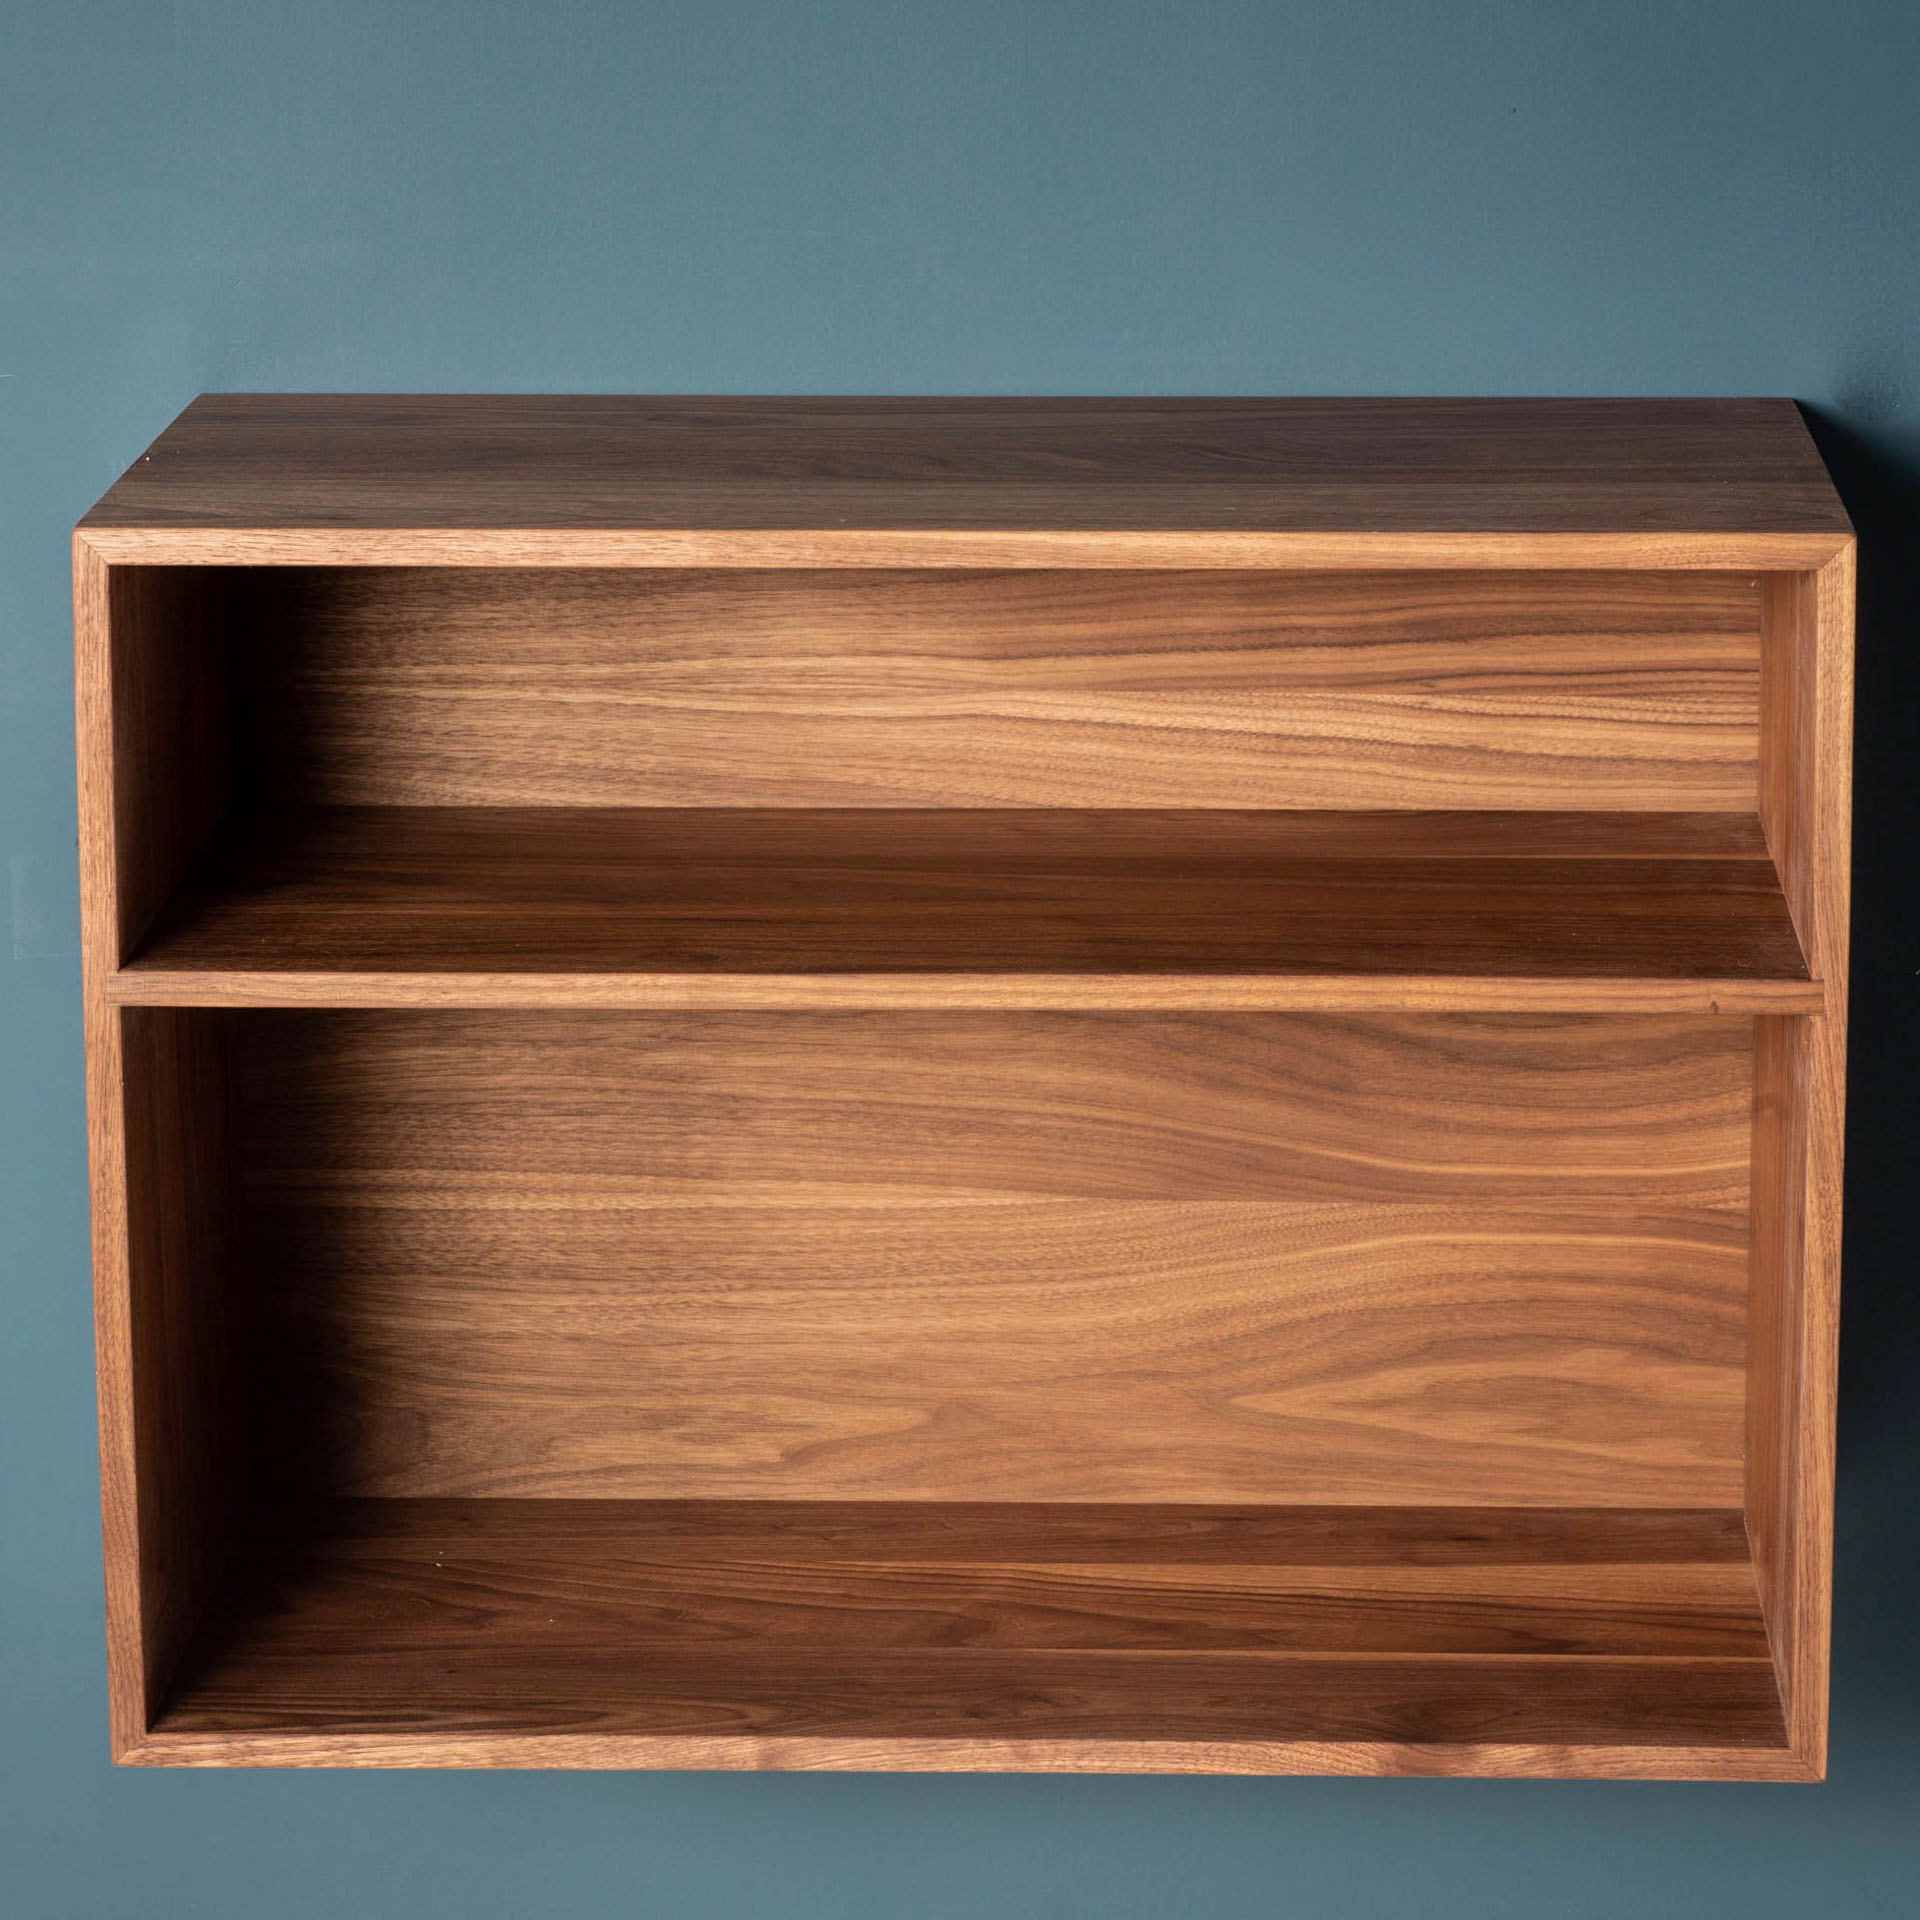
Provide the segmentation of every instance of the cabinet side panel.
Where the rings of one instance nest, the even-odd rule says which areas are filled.
[[[235,627],[235,673],[251,709],[252,769],[263,798],[279,803],[591,806],[1504,808],[1753,812],[1757,787],[1760,593],[1757,576],[1715,573],[845,571],[373,568],[256,570]]]
[[[228,707],[224,635],[226,592],[220,570],[173,567],[114,567],[108,581],[114,921],[120,958],[130,951],[207,840],[227,804]]]
[[[1811,1021],[1782,1016],[1756,1018],[1748,1440],[1746,1503],[1756,1571],[1785,1702],[1798,1666],[1804,1624],[1794,1599],[1804,1544],[1796,1518],[1802,1494],[1797,1412],[1805,1393],[1807,1127]]]
[[[108,566],[84,539],[75,537],[74,552],[77,773],[83,980],[93,1268],[111,1744],[117,1758],[136,1748],[148,1726],[138,1543],[128,1271],[126,1134],[124,1097],[123,1016],[104,1001],[103,981],[120,957],[113,849],[112,681]]]
[[[74,543],[79,827],[95,1306],[112,1744],[117,1756],[136,1747],[210,1580],[228,1502],[217,1481],[233,1467],[222,1424],[232,1391],[214,1304],[224,1289],[228,1205],[219,1047],[213,1014],[117,1011],[105,1002],[105,981],[191,859],[224,804],[224,715],[218,586],[179,568],[110,568],[82,536]]]
[[[1761,816],[1810,967],[1824,985],[1824,1009],[1808,1019],[1762,1019],[1756,1023],[1754,1338],[1750,1387],[1748,1512],[1760,1585],[1795,1749],[1816,1771],[1824,1767],[1826,1741],[1848,958],[1854,554],[1851,544],[1817,573],[1773,576],[1766,585],[1763,656]]]
[[[143,1690],[148,1713],[155,1711],[220,1570],[236,1516],[245,1456],[231,1319],[232,1174],[220,1015],[197,1009],[125,1009],[120,1016],[125,1099],[126,1239],[125,1389],[131,1403]]]

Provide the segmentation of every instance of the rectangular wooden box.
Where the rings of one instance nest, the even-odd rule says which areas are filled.
[[[81,524],[75,544],[85,962],[113,1752],[136,1763],[800,1767],[1818,1777],[1824,1766],[1844,1036],[1853,536],[1789,402],[887,401],[219,396],[196,401]]]

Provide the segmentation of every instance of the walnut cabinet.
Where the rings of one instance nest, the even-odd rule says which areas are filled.
[[[85,518],[75,542],[86,1008],[113,1752],[140,1764],[525,1765],[1817,1777],[1824,1765],[1846,962],[1852,534],[1795,407],[1778,401],[949,400],[223,396],[197,400]]]

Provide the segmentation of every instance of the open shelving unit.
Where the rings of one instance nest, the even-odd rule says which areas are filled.
[[[1852,533],[1789,402],[926,401],[213,396],[195,402],[80,525],[75,544],[87,1025],[114,1754],[147,1764],[743,1766],[1819,1777],[1824,1750],[1845,977]]]

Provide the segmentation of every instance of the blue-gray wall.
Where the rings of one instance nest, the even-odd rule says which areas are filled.
[[[1920,708],[1920,7],[1911,0],[1212,0],[1066,5],[1052,0],[423,4],[421,0],[5,0],[0,6],[0,857],[0,1567],[0,1913],[38,1916],[834,1916],[1516,1916],[1911,1915],[1920,1910],[1919,1277],[1913,1255]],[[1810,403],[1865,538],[1855,1064],[1833,1779],[1821,1788],[1113,1779],[120,1773],[106,1767],[74,894],[67,531],[92,498],[196,390],[217,388],[997,392],[1792,394]]]

